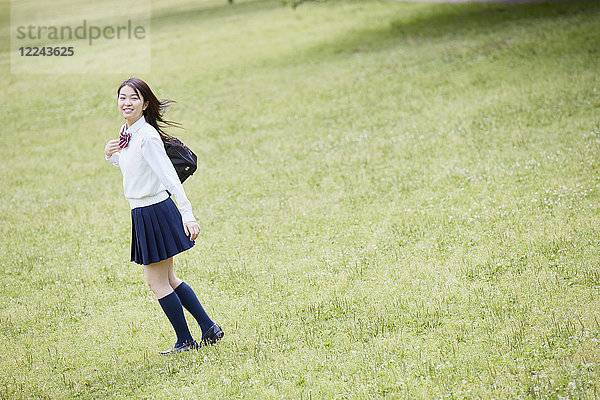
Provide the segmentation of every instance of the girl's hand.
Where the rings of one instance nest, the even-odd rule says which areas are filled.
[[[105,155],[108,157],[112,156],[115,153],[119,151],[119,139],[113,139],[115,140],[110,140],[107,144],[105,148]]]
[[[191,222],[186,222],[184,225],[184,229],[185,233],[189,238],[190,236],[190,241],[194,241],[198,236],[200,232],[200,228],[198,223],[195,221],[189,221]]]

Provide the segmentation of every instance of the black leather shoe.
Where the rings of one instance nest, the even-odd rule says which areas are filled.
[[[215,322],[202,337],[201,341],[201,345],[210,345],[214,344],[224,336],[224,332]]]
[[[161,355],[168,355],[178,353],[185,351],[194,350],[198,349],[199,347],[198,343],[194,340],[192,340],[179,345],[175,344],[173,347],[168,350],[160,352]]]

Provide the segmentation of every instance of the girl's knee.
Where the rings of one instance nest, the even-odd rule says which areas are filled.
[[[169,285],[174,289],[176,289],[182,282],[182,280],[177,277],[173,274],[170,274],[169,277]]]
[[[167,294],[172,290],[169,282],[162,279],[147,277],[146,282],[152,292],[160,298],[163,295]]]

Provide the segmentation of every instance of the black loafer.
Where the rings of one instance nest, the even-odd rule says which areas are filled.
[[[168,355],[178,353],[185,351],[194,350],[198,349],[199,347],[198,343],[194,340],[192,340],[179,345],[175,344],[173,347],[168,350],[159,352],[162,355]]]
[[[224,336],[224,332],[215,322],[202,337],[201,342],[202,345],[210,345],[214,344]]]

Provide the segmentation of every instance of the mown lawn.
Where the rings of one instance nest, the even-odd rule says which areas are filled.
[[[178,100],[168,115],[187,129],[171,130],[199,155],[199,171],[184,185],[203,231],[194,248],[176,259],[178,274],[194,288],[212,317],[225,329],[226,337],[216,346],[169,358],[157,355],[174,341],[173,331],[145,282],[141,268],[129,262],[130,213],[122,192],[120,171],[102,159],[105,142],[117,135],[120,124],[115,93],[119,83],[142,68],[132,60],[114,57],[131,64],[131,74],[9,74],[10,58],[6,48],[0,57],[3,70],[0,174],[0,398],[328,398],[594,398],[600,396],[600,158],[600,2],[584,1],[519,5],[407,3],[379,0],[334,0],[321,4],[308,2],[294,11],[275,0],[240,0],[230,7],[224,0],[152,2],[152,72],[141,75],[160,96]],[[9,8],[4,2],[2,33],[8,32]],[[194,336],[201,331],[188,314]]]

